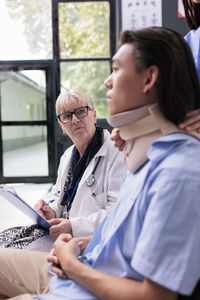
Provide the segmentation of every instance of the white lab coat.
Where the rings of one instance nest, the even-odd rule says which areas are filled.
[[[108,131],[104,129],[104,142],[101,148],[90,162],[83,175],[80,182],[69,213],[69,218],[71,223],[73,235],[74,237],[92,235],[100,223],[116,203],[121,182],[126,172],[126,167],[123,161],[123,155],[113,145],[113,143],[110,139],[110,135]],[[50,205],[53,210],[55,210],[57,218],[62,216],[63,206],[60,205],[63,195],[63,191],[64,185],[70,164],[70,160],[72,152],[73,145],[64,152],[61,158],[58,170],[58,175],[56,184],[53,187],[50,193],[45,198],[46,202],[50,199],[56,199]],[[89,188],[86,184],[86,180],[93,172],[99,156],[102,156],[94,175],[96,180],[94,185]]]

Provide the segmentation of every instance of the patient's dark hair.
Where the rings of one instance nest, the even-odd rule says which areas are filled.
[[[132,31],[125,31],[121,33],[119,46],[128,43],[133,44],[133,55],[136,67],[136,71],[139,72],[153,65],[157,66],[159,70],[159,74],[156,83],[159,107],[164,116],[170,121],[177,125],[185,119],[186,115],[189,111],[200,107],[200,87],[197,73],[193,57],[190,48],[182,36],[173,30],[161,27],[148,27],[148,28]]]
[[[185,12],[185,20],[190,30],[191,29],[197,29],[200,25],[200,3],[194,3],[193,0],[182,0]]]

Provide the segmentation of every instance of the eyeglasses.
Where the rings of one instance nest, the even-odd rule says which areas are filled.
[[[80,107],[76,109],[72,112],[66,112],[61,114],[57,116],[57,118],[60,122],[65,124],[66,123],[70,122],[74,113],[77,118],[83,118],[87,116],[88,114],[88,110],[93,110],[88,106],[82,106],[84,107]]]

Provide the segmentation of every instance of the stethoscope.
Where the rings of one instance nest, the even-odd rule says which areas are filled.
[[[95,184],[96,180],[94,175],[97,168],[101,159],[101,157],[100,155],[95,166],[91,174],[86,180],[86,186],[89,187],[93,186]]]

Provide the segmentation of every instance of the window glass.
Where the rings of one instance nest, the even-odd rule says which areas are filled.
[[[47,130],[46,126],[2,126],[2,132],[3,154],[3,176],[7,177],[40,176],[48,176],[49,172],[48,167],[47,134]]]
[[[91,2],[77,2],[59,3],[59,32],[60,54],[60,58],[67,58],[78,57],[82,58],[93,57],[108,57],[110,54],[109,28],[110,7],[108,1],[98,2],[93,1]]]
[[[0,60],[24,60],[47,59],[52,59],[52,33],[51,10],[51,0],[0,0],[0,39],[1,43],[0,52]]]
[[[0,72],[0,80],[1,102],[1,121],[25,121],[42,120],[46,120],[46,96],[45,71],[39,70],[30,70],[32,71],[10,72]]]
[[[95,107],[97,111],[97,118],[103,118],[107,117],[107,105],[105,100],[106,96],[107,90],[104,85],[104,82],[110,72],[110,65],[109,61],[81,61],[79,62],[65,62],[61,63],[61,85],[62,89],[68,90],[72,88],[78,88],[84,91],[91,97],[95,104]]]

